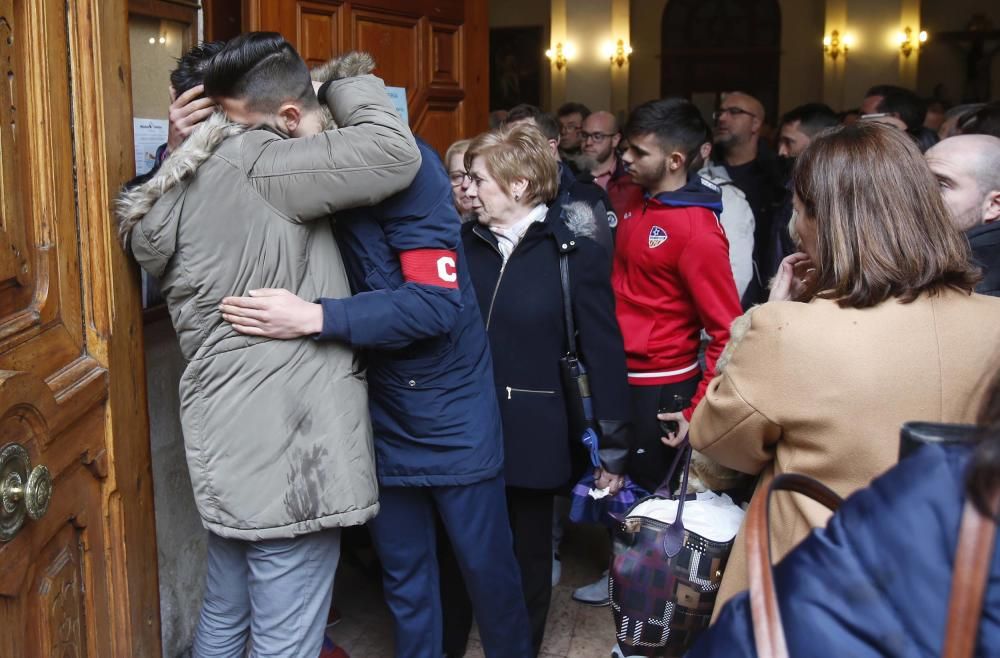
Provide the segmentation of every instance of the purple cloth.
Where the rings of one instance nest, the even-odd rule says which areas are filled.
[[[576,523],[598,523],[613,526],[616,522],[612,514],[623,516],[636,502],[650,494],[625,475],[623,487],[617,494],[598,499],[592,498],[589,493],[595,482],[592,474],[586,474],[573,488],[571,494],[570,520]]]

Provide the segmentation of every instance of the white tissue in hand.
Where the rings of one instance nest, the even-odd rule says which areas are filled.
[[[609,495],[609,488],[598,489],[592,488],[588,490],[588,494],[592,499],[598,500]]]

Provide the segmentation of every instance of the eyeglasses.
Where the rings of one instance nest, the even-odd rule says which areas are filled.
[[[567,124],[562,124],[560,127],[560,133],[563,134],[579,132],[581,128],[579,125]]]
[[[616,134],[594,133],[590,133],[581,131],[580,134],[581,139],[585,142],[591,140],[597,143],[603,142],[606,139],[614,136]]]
[[[466,179],[472,180],[467,172],[454,171],[449,173],[449,178],[452,186],[455,187],[462,185]]]
[[[728,107],[726,108],[720,108],[712,114],[713,120],[718,121],[723,115],[727,114],[732,117],[736,117],[740,115],[747,115],[756,119],[756,114],[738,107]]]

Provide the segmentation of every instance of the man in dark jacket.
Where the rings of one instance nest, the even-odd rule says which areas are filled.
[[[983,268],[984,278],[976,288],[979,293],[1000,297],[1000,138],[987,135],[959,135],[944,140],[928,150],[925,155],[928,164],[938,180],[944,202],[951,213],[955,226],[966,233],[976,262]]]
[[[754,261],[759,268],[745,295],[747,304],[767,300],[766,282],[759,272],[760,263],[765,263],[767,247],[776,205],[780,203],[784,195],[777,159],[761,136],[765,118],[765,109],[759,100],[748,94],[739,91],[726,94],[715,114],[715,137],[713,157],[719,159],[713,164],[722,165],[728,177],[745,195],[754,215],[755,222],[754,245]]]
[[[783,202],[776,206],[769,233],[767,245],[758,251],[764,259],[758,262],[760,280],[765,284],[762,292],[766,292],[767,285],[777,272],[781,262],[785,257],[797,251],[789,231],[789,224],[792,213],[792,202],[791,173],[796,159],[809,145],[819,132],[837,126],[839,122],[836,115],[830,107],[820,103],[808,103],[797,107],[782,116],[779,126],[778,157],[779,167],[782,173],[785,192]]]
[[[381,511],[369,525],[383,567],[386,599],[396,619],[396,648],[399,658],[441,658],[442,633],[435,539],[435,514],[441,517],[452,543],[470,595],[487,656],[527,656],[531,652],[527,615],[507,517],[503,476],[503,445],[489,348],[460,243],[460,222],[452,202],[449,178],[435,152],[420,141],[421,168],[409,189],[372,208],[353,210],[336,216],[336,231],[355,296],[342,299],[321,299],[313,304],[279,289],[251,291],[252,296],[223,300],[224,317],[243,333],[280,338],[310,335],[368,349],[369,401],[375,440]]]

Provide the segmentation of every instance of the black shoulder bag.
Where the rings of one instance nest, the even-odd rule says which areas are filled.
[[[588,450],[593,467],[600,467],[598,453],[598,436],[596,432],[589,380],[585,366],[578,356],[577,352],[576,333],[573,315],[569,272],[568,253],[559,253],[560,274],[567,340],[567,352],[559,361],[563,390],[571,436],[579,437]]]

